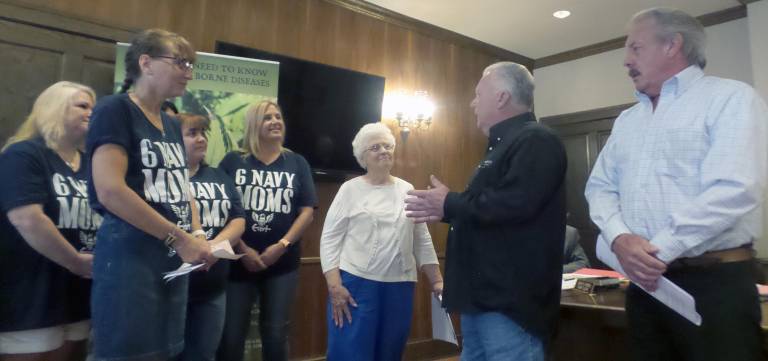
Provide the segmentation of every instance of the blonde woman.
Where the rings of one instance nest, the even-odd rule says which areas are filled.
[[[105,216],[97,238],[99,243],[94,256],[94,282],[92,292],[93,320],[93,360],[163,360],[173,358],[183,350],[188,277],[181,277],[169,282],[163,280],[163,273],[176,269],[184,262],[209,266],[215,262],[201,227],[193,200],[189,193],[189,175],[181,130],[178,122],[161,111],[161,104],[167,99],[182,95],[191,76],[196,53],[184,37],[164,30],[153,29],[142,32],[134,39],[125,56],[126,76],[121,93],[103,98],[94,109],[91,131],[87,140],[87,148],[91,161],[90,197],[93,208]]]
[[[66,360],[75,348],[83,346],[90,329],[90,285],[92,256],[95,234],[101,219],[90,210],[86,191],[87,163],[83,162],[82,148],[88,129],[91,112],[96,96],[92,89],[80,84],[64,81],[53,84],[43,91],[34,103],[32,112],[13,137],[5,145],[0,156],[0,168],[6,172],[0,183],[0,294],[0,360]]]
[[[246,255],[232,266],[227,292],[227,306],[224,334],[218,355],[219,360],[242,360],[245,340],[250,323],[251,305],[258,300],[260,311],[259,326],[264,360],[275,361],[288,360],[288,337],[290,314],[294,299],[300,259],[300,237],[312,221],[317,199],[309,165],[302,156],[283,148],[285,125],[280,107],[274,102],[265,101],[251,106],[246,113],[246,125],[243,151],[231,152],[220,162],[219,167],[231,176],[242,195],[247,224],[238,251]]]
[[[414,289],[419,269],[425,273],[435,295],[442,294],[443,282],[431,237],[425,224],[416,224],[405,215],[404,203],[407,192],[413,189],[412,184],[390,174],[394,161],[395,139],[388,127],[380,122],[362,126],[352,142],[354,155],[361,167],[366,169],[366,174],[349,180],[341,186],[327,213],[320,242],[321,265],[326,278],[329,293],[327,321],[328,325],[328,360],[370,360],[375,361],[400,360],[408,337],[413,306]]]

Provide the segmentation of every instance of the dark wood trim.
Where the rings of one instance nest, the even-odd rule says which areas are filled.
[[[110,25],[100,24],[89,20],[81,19],[69,15],[65,15],[47,9],[43,10],[29,7],[20,2],[11,0],[0,0],[0,19],[50,30],[54,30],[69,34],[107,42],[115,42],[119,41],[126,42],[130,41],[138,29],[129,29],[121,28]]]
[[[596,120],[608,118],[615,118],[623,111],[635,104],[636,103],[628,103],[619,105],[565,114],[545,117],[541,118],[540,122],[550,127]]]
[[[544,57],[534,60],[534,69],[540,68],[570,61],[622,48],[626,40],[626,36],[613,39],[567,51]]]
[[[707,27],[720,24],[731,21],[736,20],[747,17],[747,9],[745,5],[738,6],[711,13],[702,15],[696,18],[701,22],[703,26]]]
[[[323,0],[330,3],[352,11],[366,15],[391,24],[422,33],[431,37],[457,44],[463,46],[473,48],[489,54],[501,60],[513,61],[532,69],[534,65],[534,60],[517,53],[480,41],[455,32],[415,19],[362,0]]]
[[[626,40],[626,36],[621,37],[575,49],[540,58],[534,60],[534,69],[540,68],[570,61],[613,50],[622,48]],[[735,20],[747,17],[746,5],[741,5],[711,13],[702,15],[696,18],[706,27],[716,25]]]

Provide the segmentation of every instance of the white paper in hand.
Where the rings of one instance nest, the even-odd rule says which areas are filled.
[[[659,278],[656,291],[650,292],[636,284],[640,288],[697,326],[701,326],[702,320],[701,315],[696,311],[695,300],[690,294],[663,276]],[[621,266],[618,259],[602,237],[598,237],[596,248],[598,258],[613,269],[626,277],[626,273]]]
[[[441,305],[441,301],[434,294],[431,298],[432,301],[431,306],[432,328],[433,339],[440,340],[452,343],[458,346],[457,338],[449,315]]]
[[[215,244],[211,245],[211,250],[213,255],[218,258],[223,259],[236,260],[242,257],[245,254],[236,254],[232,248],[228,240],[224,240]]]
[[[205,263],[196,264],[194,265],[187,263],[183,263],[179,268],[173,271],[163,273],[163,279],[168,282],[179,276],[187,274],[205,265]]]

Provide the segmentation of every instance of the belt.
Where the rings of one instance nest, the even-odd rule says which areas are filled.
[[[667,269],[677,269],[691,267],[704,267],[722,263],[739,262],[753,259],[755,253],[750,242],[742,246],[734,248],[707,252],[701,255],[694,257],[679,258],[669,264]]]

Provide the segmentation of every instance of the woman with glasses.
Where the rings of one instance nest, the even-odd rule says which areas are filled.
[[[259,301],[259,328],[262,346],[262,359],[266,361],[288,360],[288,338],[290,314],[293,304],[297,282],[301,248],[300,237],[312,221],[317,200],[313,181],[308,163],[302,156],[284,148],[285,126],[280,107],[275,102],[265,101],[252,105],[247,111],[245,117],[246,125],[242,151],[231,152],[220,162],[219,167],[232,177],[241,194],[247,222],[237,253],[246,254],[237,263],[232,264],[227,292],[226,318],[224,332],[217,359],[223,361],[242,360],[250,319],[252,304]]]
[[[93,360],[167,360],[179,354],[184,346],[184,330],[188,277],[180,277],[168,282],[163,280],[163,273],[177,269],[184,262],[195,264],[206,263],[203,268],[210,267],[214,261],[200,224],[194,202],[190,194],[189,176],[182,134],[179,123],[160,110],[165,99],[181,96],[191,78],[195,52],[184,37],[164,30],[153,29],[141,32],[133,41],[125,56],[126,76],[120,94],[104,97],[94,109],[87,145],[91,169],[88,191],[92,207],[103,215],[103,223],[98,232],[93,268],[92,309],[93,331]]]
[[[67,360],[79,347],[83,350],[90,331],[90,309],[89,304],[92,255],[96,230],[101,219],[90,210],[86,193],[87,163],[81,161],[83,147],[96,94],[90,87],[62,80],[45,89],[35,101],[31,113],[15,134],[8,141],[0,154],[0,168],[5,172],[0,181],[0,285],[0,360]]]
[[[425,224],[415,224],[405,215],[404,202],[408,191],[414,189],[411,184],[390,174],[394,161],[395,139],[388,127],[379,122],[362,126],[352,142],[353,152],[360,166],[366,170],[366,174],[343,183],[327,212],[320,242],[320,253],[322,268],[326,278],[329,293],[327,322],[328,326],[328,361],[347,360],[401,360],[410,329],[415,285],[419,268],[427,277],[435,297],[442,294],[443,282],[431,237]]]

